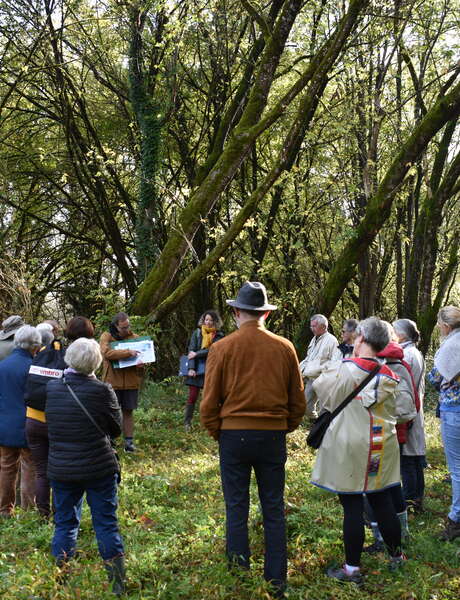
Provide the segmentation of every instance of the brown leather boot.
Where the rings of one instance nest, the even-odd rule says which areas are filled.
[[[440,539],[444,541],[451,541],[460,536],[460,522],[456,522],[447,517],[446,526],[444,530],[440,535]]]

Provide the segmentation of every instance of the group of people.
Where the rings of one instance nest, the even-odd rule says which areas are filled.
[[[136,355],[136,351],[116,348],[117,342],[137,337],[132,333],[127,313],[118,313],[98,343],[94,338],[94,326],[86,317],[76,316],[68,322],[62,340],[59,324],[55,321],[40,323],[36,328],[24,323],[20,316],[15,315],[3,321],[0,336],[0,443],[0,519],[13,517],[16,500],[16,481],[20,473],[21,507],[28,508],[35,506],[45,519],[53,513],[55,528],[51,549],[63,579],[71,558],[75,555],[84,494],[90,507],[99,549],[114,593],[121,596],[124,589],[124,548],[117,521],[117,485],[120,479],[120,467],[112,441],[124,431],[124,451],[133,453],[133,411],[137,406],[138,392],[142,374],[142,364],[117,370],[114,362]],[[102,382],[94,374],[102,364]],[[50,500],[50,488],[52,488],[52,507]]]
[[[313,336],[304,359],[299,364],[292,343],[265,330],[264,322],[275,307],[268,303],[264,285],[250,281],[240,289],[236,300],[226,301],[232,308],[238,331],[207,345],[201,423],[219,443],[221,479],[226,508],[226,548],[229,565],[247,569],[251,565],[248,534],[249,484],[252,468],[256,476],[265,529],[265,579],[270,582],[274,597],[283,597],[286,585],[287,564],[283,500],[286,451],[285,436],[301,423],[304,413],[311,424],[320,413],[337,410],[346,398],[353,398],[336,415],[327,429],[317,454],[311,480],[314,485],[337,494],[344,510],[343,530],[345,561],[342,567],[328,569],[327,575],[342,582],[362,583],[361,553],[386,550],[390,556],[389,568],[396,571],[407,560],[402,548],[408,536],[407,508],[416,513],[423,510],[426,459],[423,403],[425,380],[425,362],[417,346],[420,335],[415,323],[408,319],[398,319],[391,324],[372,316],[360,322],[353,319],[344,321],[341,344],[328,330],[328,320],[322,315],[314,315],[309,322]],[[452,504],[441,539],[450,541],[460,536],[460,479],[460,309],[448,305],[439,312],[438,324],[443,340],[428,378],[440,392],[440,409],[442,437],[452,481]],[[372,528],[376,542],[363,549],[366,517]]]
[[[226,512],[226,553],[230,569],[250,569],[250,549],[248,531],[250,471],[255,471],[264,524],[265,544],[264,576],[275,598],[284,598],[287,582],[287,553],[284,499],[286,435],[298,427],[306,414],[307,424],[326,411],[335,412],[319,448],[311,478],[312,484],[337,494],[344,511],[343,532],[345,561],[342,567],[328,569],[327,575],[342,582],[361,583],[361,552],[388,551],[390,570],[400,569],[406,559],[402,549],[407,529],[407,510],[423,511],[425,452],[423,401],[426,363],[417,348],[419,334],[415,322],[401,318],[391,324],[372,316],[359,322],[350,318],[343,324],[341,344],[328,330],[328,320],[322,315],[313,315],[310,324],[313,335],[305,359],[299,362],[292,342],[267,330],[264,323],[276,306],[269,303],[265,287],[259,282],[245,282],[235,299],[228,300],[237,329],[224,337],[221,319],[215,310],[205,311],[190,339],[186,381],[189,391],[185,412],[185,428],[190,431],[195,404],[203,387],[200,410],[201,424],[219,444],[220,469]],[[83,498],[86,492],[99,548],[115,595],[124,593],[124,548],[116,517],[117,493],[120,471],[112,440],[124,432],[124,451],[134,452],[133,417],[143,365],[118,370],[114,362],[132,356],[135,351],[117,348],[117,341],[133,338],[127,313],[118,313],[97,344],[92,323],[83,317],[71,318],[61,341],[57,322],[49,321],[32,328],[15,315],[4,321],[0,337],[0,473],[0,515],[7,518],[13,514],[17,473],[21,464],[21,503],[24,508],[36,504],[42,516],[50,516],[50,485],[53,491],[54,533],[51,550],[62,573],[75,553]],[[448,305],[439,312],[438,323],[443,340],[428,378],[440,393],[441,432],[452,483],[452,504],[441,539],[452,540],[460,536],[460,309]],[[363,549],[366,518],[374,531],[375,543]],[[94,375],[103,362],[102,382]]]

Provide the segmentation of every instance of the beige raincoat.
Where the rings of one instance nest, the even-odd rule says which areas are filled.
[[[399,380],[387,366],[382,365],[380,371],[331,423],[318,450],[317,457],[311,479],[311,483],[336,493],[357,493],[377,491],[398,484],[400,479],[399,447],[396,434],[395,401],[395,391]],[[343,360],[321,374],[314,382],[314,389],[325,409],[332,411],[351,393],[376,365],[375,361],[357,358]]]

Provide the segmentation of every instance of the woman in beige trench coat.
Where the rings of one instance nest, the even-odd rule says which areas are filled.
[[[390,569],[398,568],[405,559],[401,551],[401,533],[400,524],[391,500],[390,488],[400,483],[399,447],[396,435],[395,394],[398,379],[387,366],[382,365],[376,375],[352,401],[333,420],[326,433],[318,453],[311,480],[314,485],[338,494],[344,513],[343,529],[345,553],[345,564],[340,568],[330,568],[326,574],[341,581],[361,583],[360,558],[364,541],[363,493],[366,493],[375,515],[390,557]],[[388,327],[376,317],[371,317],[359,323],[354,349],[354,357],[333,365],[314,382],[315,391],[327,410],[332,411],[348,396],[375,367],[377,362],[376,356],[389,342]]]

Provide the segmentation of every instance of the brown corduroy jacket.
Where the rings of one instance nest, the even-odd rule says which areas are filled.
[[[290,341],[269,331],[255,320],[245,323],[235,332],[212,345],[208,355],[203,398],[200,410],[202,424],[211,436],[218,440],[220,429],[245,430],[285,430],[289,432],[297,428],[305,411],[305,400],[303,392],[303,382],[295,349]]]
[[[142,380],[143,372],[143,368],[134,366],[120,369],[114,369],[112,365],[112,361],[129,358],[130,354],[128,350],[116,350],[111,347],[110,343],[116,341],[109,332],[104,332],[101,336],[100,341],[100,345],[103,361],[102,380],[107,383],[111,384],[114,389],[119,390],[124,390],[139,389]],[[138,335],[131,333],[124,341],[139,337]]]

